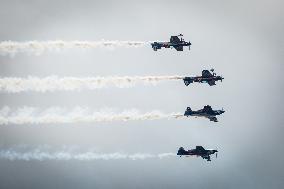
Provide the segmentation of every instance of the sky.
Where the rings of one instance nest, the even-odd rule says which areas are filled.
[[[183,33],[186,41],[192,42],[191,51],[178,52],[173,49],[164,49],[154,52],[150,45],[138,48],[118,48],[111,50],[100,48],[84,50],[72,49],[58,51],[44,52],[40,55],[21,53],[10,56],[0,55],[0,77],[55,76],[90,77],[100,76],[199,75],[203,69],[213,69],[226,79],[212,87],[205,84],[194,84],[187,87],[180,81],[168,81],[155,86],[138,85],[131,88],[110,88],[95,90],[44,92],[0,93],[0,107],[8,106],[14,108],[28,106],[43,109],[51,107],[61,107],[69,109],[80,106],[98,110],[105,108],[113,108],[118,112],[135,108],[143,112],[158,110],[165,112],[184,112],[188,105],[193,109],[199,109],[208,104],[214,109],[224,108],[226,112],[218,117],[219,123],[214,123],[202,118],[193,118],[178,120],[157,120],[98,123],[0,125],[0,149],[19,148],[23,146],[34,149],[44,146],[57,150],[64,148],[75,148],[84,151],[92,149],[102,153],[176,153],[180,145],[188,149],[200,145],[206,148],[217,148],[219,152],[217,160],[213,155],[211,163],[200,158],[190,157],[153,158],[142,160],[98,160],[88,161],[70,160],[66,161],[52,160],[42,161],[32,160],[28,161],[0,159],[0,188],[188,188],[283,188],[284,165],[283,161],[284,151],[283,129],[284,124],[283,105],[284,86],[282,82],[284,40],[283,36],[284,28],[283,1],[278,0],[266,1],[247,0],[233,1],[218,0],[214,1],[87,1],[0,0],[0,41],[65,40],[97,41],[102,40],[153,41],[167,41],[171,35]]]

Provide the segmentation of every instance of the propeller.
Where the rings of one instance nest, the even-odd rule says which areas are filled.
[[[218,153],[217,146],[216,149],[216,158],[217,160]]]

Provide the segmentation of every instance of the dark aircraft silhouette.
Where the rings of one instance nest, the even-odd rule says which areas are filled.
[[[171,36],[170,41],[171,42],[155,42],[151,43],[151,45],[154,51],[158,51],[156,50],[163,48],[161,47],[168,48],[172,47],[174,48],[178,51],[183,51],[183,47],[186,46],[188,46],[190,51],[190,46],[191,44],[189,40],[189,42],[185,42],[183,38],[182,37],[183,35],[181,34],[177,36]]]
[[[216,81],[221,80],[221,83],[224,78],[221,76],[216,76],[216,73],[214,73],[214,69],[209,70],[211,71],[207,70],[203,70],[202,72],[202,76],[190,77],[186,77],[183,79],[186,86],[187,86],[191,83],[196,82],[203,83],[207,83],[211,86],[216,85],[215,82]]]
[[[216,115],[219,115],[225,112],[222,108],[222,110],[212,110],[211,106],[207,105],[205,106],[203,107],[205,108],[196,111],[192,111],[190,107],[187,107],[186,112],[185,110],[184,116],[185,116],[189,117],[187,116],[203,117],[207,118],[211,121],[218,122],[217,117],[216,119]]]
[[[205,149],[201,146],[196,146],[196,148],[195,149],[187,150],[187,151],[182,147],[180,147],[177,153],[177,155],[182,156],[199,156],[208,161],[211,161],[210,156],[211,155],[215,153],[216,153],[216,159],[217,157],[217,152],[218,152],[217,150],[209,149]]]

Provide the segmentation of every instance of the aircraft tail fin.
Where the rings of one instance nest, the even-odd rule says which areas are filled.
[[[192,112],[192,109],[189,107],[187,107],[186,111],[191,112]]]
[[[192,111],[190,107],[187,107],[186,112],[185,110],[184,116],[190,116],[192,113]]]
[[[185,151],[183,147],[180,147],[177,153],[177,155],[182,155],[184,151]]]

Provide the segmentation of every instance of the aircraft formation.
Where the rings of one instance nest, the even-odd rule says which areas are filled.
[[[187,77],[183,78],[184,84],[187,86],[192,83],[194,82],[201,83],[206,83],[210,86],[216,85],[216,81],[222,81],[224,78],[221,76],[217,76],[217,75],[214,71],[214,69],[209,70],[203,70],[201,76],[189,77]],[[191,41],[187,42],[182,38],[182,34],[175,36],[171,36],[169,42],[154,42],[150,44],[155,52],[159,49],[164,48],[174,48],[178,51],[183,51],[183,47],[188,46],[190,51]],[[219,110],[213,110],[211,106],[209,105],[205,105],[202,109],[194,111],[189,107],[187,107],[186,112],[185,110],[184,116],[204,117],[214,122],[218,122],[217,115],[221,115],[225,112],[223,109]],[[209,149],[205,149],[201,146],[196,146],[196,148],[194,149],[186,150],[182,147],[180,147],[177,153],[178,156],[192,156],[203,157],[201,158],[208,160],[206,161],[211,161],[210,155],[216,153],[216,159],[217,157],[217,150]]]
[[[34,78],[23,79],[13,78],[0,79],[0,91],[5,90],[9,92],[18,92],[31,90],[40,92],[51,91],[56,89],[61,90],[63,89],[68,90],[80,89],[89,85],[88,89],[99,88],[108,84],[121,87],[123,83],[128,83],[140,81],[149,82],[153,81],[155,82],[163,80],[183,80],[185,86],[195,83],[207,83],[210,87],[216,85],[217,82],[225,79],[221,76],[216,74],[213,69],[210,70],[202,70],[201,75],[184,77],[185,76],[171,76],[153,77],[149,76],[143,77],[122,77],[100,78],[88,78],[86,79],[69,77],[61,79],[53,78],[42,79]],[[99,46],[107,47],[108,46],[119,46],[121,45],[137,47],[149,43],[145,42],[127,42],[129,41],[119,42],[114,41],[112,42],[66,42],[56,41],[54,42],[29,42],[25,44],[9,42],[0,43],[0,53],[1,51],[1,44],[5,52],[24,51],[28,49],[34,50],[41,49],[59,48],[68,47],[72,47],[91,48]],[[138,120],[153,119],[159,117],[175,118],[184,117],[202,117],[208,119],[213,122],[218,122],[217,117],[225,112],[222,107],[222,109],[213,110],[210,105],[206,105],[201,109],[197,110],[193,110],[188,106],[183,114],[165,115],[160,116],[160,114],[148,116],[150,114],[138,115],[134,118],[132,118],[128,115],[103,115],[99,113],[100,117],[94,113],[89,116],[85,116],[81,115],[80,119],[75,119],[76,120],[88,122],[93,121],[132,120]],[[19,117],[16,113],[9,117],[5,114],[2,118],[0,113],[0,124],[5,124],[46,123],[64,123],[75,122],[74,120],[74,116],[60,116],[56,115],[53,118],[51,115],[39,117],[30,116],[24,117],[19,110]],[[169,41],[163,42],[156,41],[151,43],[151,47],[156,51],[165,48],[171,48],[177,51],[183,51],[184,47],[188,47],[189,51],[192,44],[190,41],[185,41],[182,34],[171,36]],[[211,161],[210,156],[216,153],[216,158],[218,151],[213,149],[206,149],[199,145],[197,145],[195,149],[186,150],[182,147],[178,148],[177,156],[197,156],[207,160],[207,161]],[[1,112],[9,112],[9,108],[4,111]],[[76,85],[71,85],[72,81]]]

